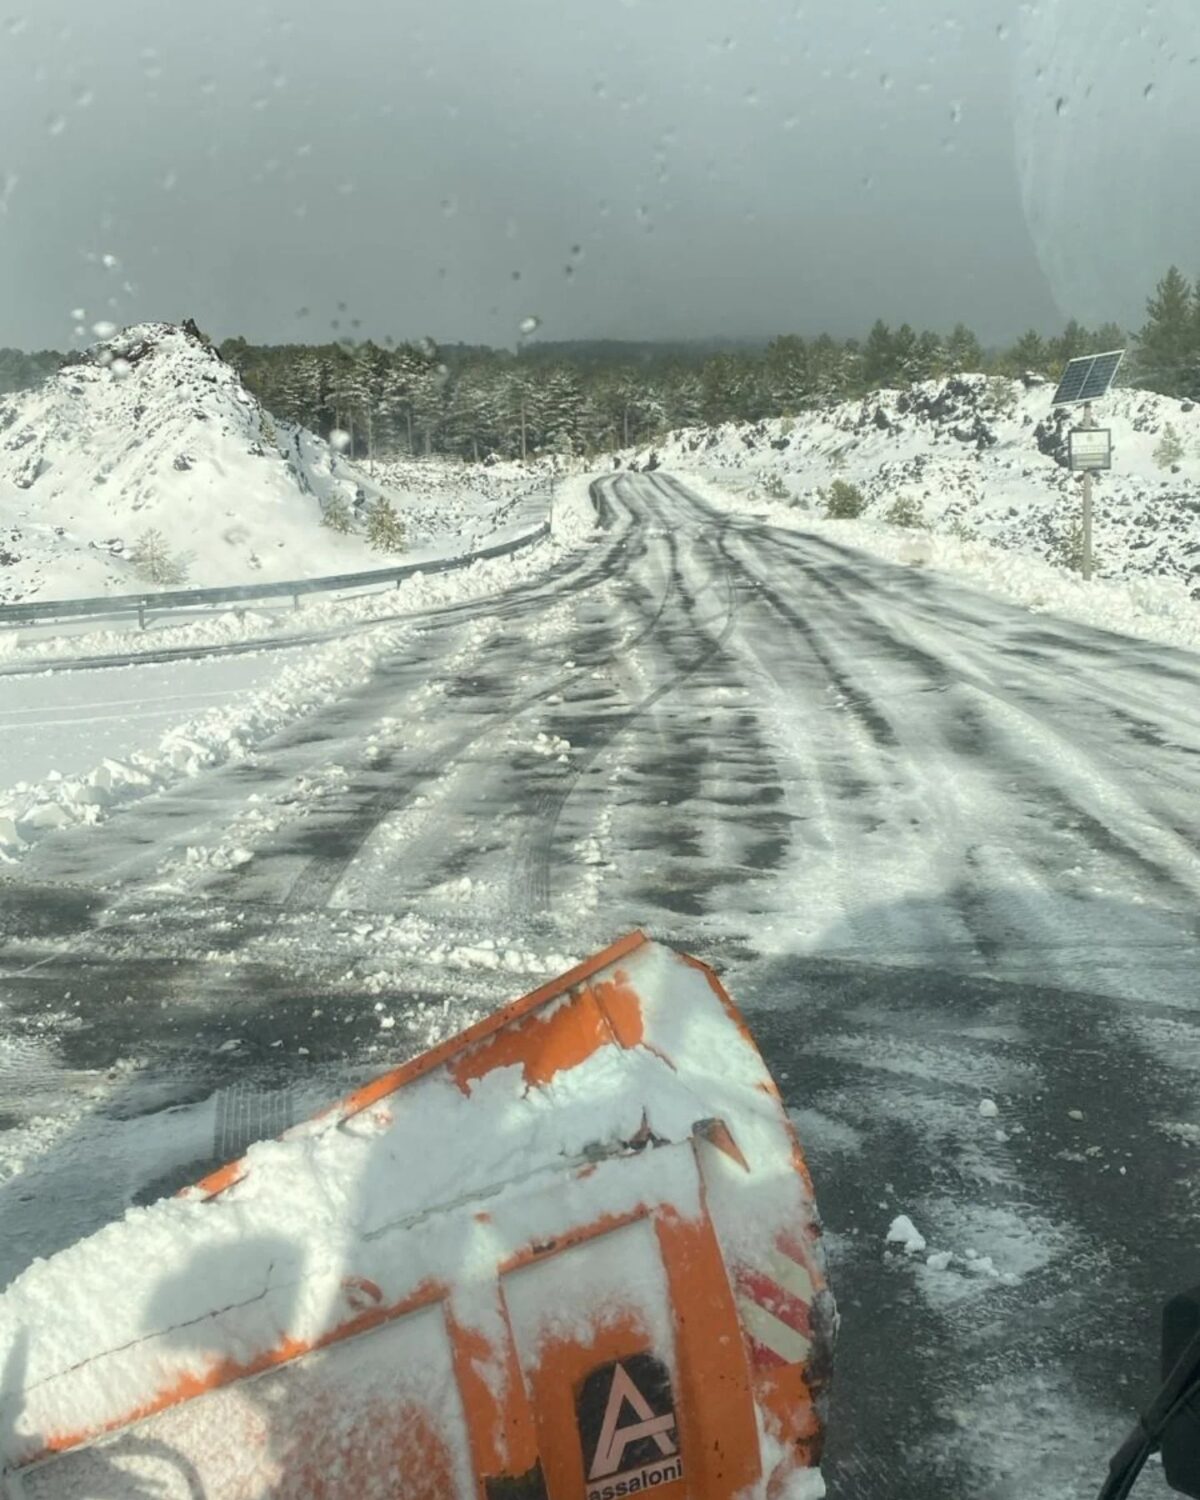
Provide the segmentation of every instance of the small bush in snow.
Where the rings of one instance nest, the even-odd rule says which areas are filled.
[[[885,520],[893,525],[908,528],[922,528],[926,525],[921,505],[913,496],[902,495],[897,497],[886,513]]]
[[[405,537],[403,524],[391,502],[381,496],[370,508],[366,532],[369,545],[376,551],[397,553],[403,551]]]
[[[1083,573],[1083,524],[1081,516],[1074,516],[1069,521],[1057,540],[1052,553],[1053,560],[1069,571]],[[1099,573],[1100,563],[1093,542],[1092,561],[1093,574]]]
[[[962,541],[973,541],[978,539],[979,534],[976,528],[961,517],[955,517],[948,527],[949,534]]]
[[[994,416],[1011,414],[1015,410],[1018,399],[1018,388],[1014,382],[1004,377],[988,377],[981,404],[987,413]]]
[[[764,492],[767,497],[776,500],[787,500],[791,497],[786,485],[780,475],[775,474],[770,476],[764,483]]]
[[[322,505],[321,524],[331,530],[345,535],[354,530],[354,519],[352,511],[344,496],[334,494]]]
[[[822,492],[822,496],[826,517],[830,519],[857,519],[865,512],[866,499],[861,489],[853,484],[839,479],[833,481],[828,490]]]
[[[1184,455],[1184,449],[1178,434],[1171,423],[1167,422],[1153,454],[1154,461],[1161,468],[1168,468],[1180,462]]]
[[[180,586],[187,578],[187,559],[182,555],[171,553],[161,532],[155,529],[148,529],[137,538],[128,556],[137,576],[143,580],[167,587]]]

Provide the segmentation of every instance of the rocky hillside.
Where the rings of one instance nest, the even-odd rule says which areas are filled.
[[[653,449],[618,456],[618,462],[639,468],[658,466],[721,475],[752,477],[763,493],[821,513],[821,491],[839,478],[862,489],[868,519],[905,521],[986,541],[1067,564],[1081,507],[1079,479],[1066,469],[1066,430],[1081,419],[1078,409],[1052,409],[1053,387],[1041,380],[1013,381],[979,375],[948,378],[791,418],[678,431]],[[1134,388],[1115,391],[1094,409],[1095,422],[1113,431],[1114,468],[1097,479],[1095,490],[1095,541],[1097,574],[1110,577],[1149,576],[1178,580],[1200,600],[1200,408]]]

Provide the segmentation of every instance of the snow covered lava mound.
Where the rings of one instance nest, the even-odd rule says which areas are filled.
[[[762,483],[767,496],[794,504],[799,522],[805,509],[821,513],[820,490],[838,478],[860,487],[866,499],[865,519],[883,521],[901,513],[936,532],[948,531],[1060,562],[1070,554],[1080,510],[1079,479],[1066,468],[1066,430],[1081,420],[1079,409],[1052,409],[1053,386],[1039,378],[1013,379],[961,374],[787,418],[680,430],[650,450],[623,456],[630,466],[690,469],[721,475],[737,470]],[[1114,468],[1096,479],[1095,538],[1097,574],[1112,577],[1146,576],[1174,579],[1200,600],[1200,406],[1131,388],[1116,390],[1094,408],[1095,423],[1113,430]]]
[[[132,592],[152,586],[139,574],[130,556],[147,532],[161,533],[163,552],[179,565],[178,583],[213,586],[311,576],[387,565],[359,536],[339,534],[321,525],[323,505],[338,496],[354,511],[379,491],[314,434],[271,419],[235,373],[201,337],[167,324],[146,324],[130,328],[75,357],[39,388],[0,400],[0,602]]]

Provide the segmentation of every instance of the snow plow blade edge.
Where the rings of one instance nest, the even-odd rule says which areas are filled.
[[[605,1500],[651,1492],[660,1500],[742,1500],[821,1492],[815,1475],[835,1320],[808,1171],[775,1086],[736,1008],[708,967],[634,933],[565,975],[368,1085],[177,1196],[128,1215],[22,1274],[0,1298],[0,1489],[14,1500],[153,1495],[261,1500]]]

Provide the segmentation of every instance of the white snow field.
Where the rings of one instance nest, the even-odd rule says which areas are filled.
[[[141,535],[158,531],[186,586],[213,587],[325,576],[475,550],[484,535],[511,535],[528,521],[530,491],[540,492],[544,517],[550,466],[535,473],[481,469],[471,474],[413,461],[368,466],[351,463],[313,433],[272,418],[211,346],[173,325],[144,323],[97,344],[34,391],[0,398],[0,603],[134,593],[148,586],[130,558]],[[367,507],[379,494],[391,499],[406,528],[403,558],[371,550],[362,531]],[[324,505],[345,505],[357,531],[348,535],[321,524]]]

